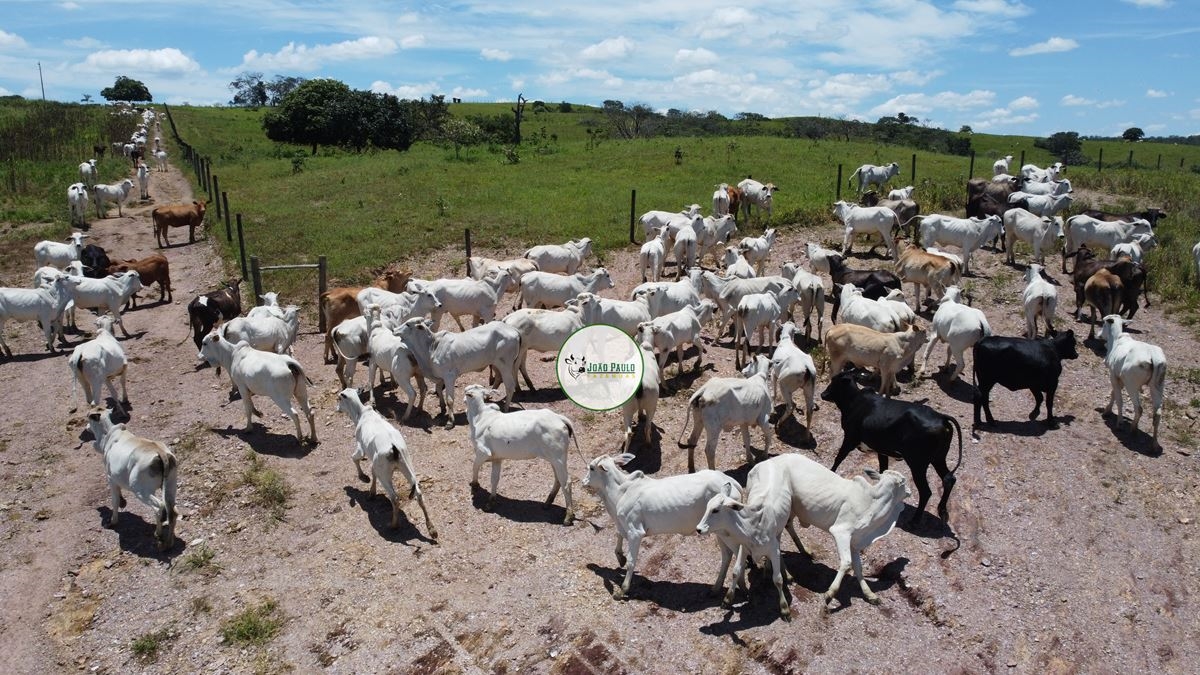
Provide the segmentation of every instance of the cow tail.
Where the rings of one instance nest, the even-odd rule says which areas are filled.
[[[688,402],[687,411],[685,418],[685,422],[681,430],[680,436],[677,440],[677,445],[680,447],[688,447],[681,442],[684,434],[687,430],[688,425],[692,417],[692,409],[698,407],[698,396],[699,392],[695,393]],[[699,423],[698,419],[695,423]]]
[[[73,403],[75,399],[77,387],[79,379],[82,375],[82,359],[79,354],[73,353],[68,361],[68,367],[71,374],[72,390],[71,394]]]
[[[574,443],[577,453],[586,465],[587,461],[583,455],[578,442],[578,438],[571,423],[567,418],[563,417],[563,421],[568,433],[568,435]]]
[[[854,177],[860,173],[861,167],[855,170],[848,178],[847,186],[853,186],[853,181]]]
[[[951,423],[952,423],[958,434],[958,458],[955,467],[949,471],[951,475],[955,474],[961,465],[963,444],[961,427],[955,418],[947,415],[943,418]],[[973,373],[973,383],[974,381],[974,371]]]
[[[313,384],[311,380],[307,376],[299,363],[293,359],[289,359],[288,364],[289,371],[292,373],[294,379],[293,394],[298,393],[304,383]]]
[[[1166,361],[1158,361],[1153,363],[1152,367],[1151,388],[1152,394],[1157,394],[1158,399],[1162,400],[1162,393],[1165,389]]]

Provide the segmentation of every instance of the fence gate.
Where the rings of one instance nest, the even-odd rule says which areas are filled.
[[[317,304],[319,320],[319,331],[323,334],[328,331],[323,314],[320,310],[320,298],[327,289],[327,263],[326,256],[318,256],[318,262],[314,264],[299,264],[268,266],[261,266],[257,256],[250,256],[250,269],[253,285],[255,306],[259,304],[263,293],[262,278],[262,271],[305,269],[316,269],[318,274]]]

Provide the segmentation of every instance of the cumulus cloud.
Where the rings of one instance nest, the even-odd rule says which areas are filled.
[[[718,62],[719,58],[717,54],[702,47],[695,49],[679,49],[674,56],[674,63],[687,66],[701,66],[710,65]]]
[[[1101,109],[1121,106],[1127,103],[1123,100],[1117,99],[1112,99],[1105,101],[1099,101],[1078,96],[1071,94],[1067,94],[1061,99],[1060,104],[1069,107],[1083,107],[1081,106],[1093,107]]]
[[[12,95],[12,92],[3,87],[0,87],[0,96],[7,96]]]
[[[1012,101],[1008,106],[1009,109],[1014,110],[1018,110],[1031,109],[1039,107],[1039,103],[1035,98],[1028,96],[1022,96]]]
[[[697,35],[704,40],[727,40],[729,36],[743,34],[746,29],[755,24],[755,17],[750,11],[737,7],[722,7],[712,12],[710,16],[698,24]]]
[[[1036,121],[1039,117],[1037,113],[1014,114],[1010,108],[1002,107],[979,113],[968,123],[975,132],[1000,127],[1008,128]]]
[[[985,14],[1007,18],[1018,18],[1029,14],[1033,11],[1021,2],[1009,2],[1005,0],[958,0],[951,5],[956,9],[973,13]]]
[[[572,68],[567,70],[551,71],[537,78],[538,83],[548,86],[561,85],[576,80],[587,80],[600,83],[607,87],[615,87],[623,85],[623,80],[619,77],[613,75],[607,71],[587,68]]]
[[[178,74],[198,72],[202,69],[197,62],[176,48],[164,48],[155,50],[138,49],[120,50],[102,50],[88,55],[82,63],[84,69],[95,71],[130,71],[170,74]]]
[[[896,83],[901,85],[918,87],[927,84],[943,74],[941,71],[931,71],[927,73],[922,73],[910,70],[889,73],[889,78]]]
[[[901,94],[871,109],[871,114],[880,115],[888,115],[902,112],[920,115],[943,109],[962,110],[992,105],[996,96],[995,92],[984,90],[974,90],[965,94],[947,91],[931,95],[923,93]]]
[[[1123,0],[1124,2],[1138,7],[1161,8],[1169,7],[1172,3],[1168,0]]]
[[[71,11],[79,9],[80,5],[78,3],[69,1],[67,2],[62,2],[58,3],[59,7],[65,10]]]
[[[1151,98],[1164,98],[1170,96],[1167,92],[1151,88],[1146,91],[1146,97]]]
[[[402,99],[416,100],[429,97],[431,95],[441,93],[442,86],[436,81],[423,83],[407,84],[394,86],[385,81],[377,80],[372,83],[369,88],[371,92],[390,94]]]
[[[1054,36],[1043,42],[1033,44],[1025,47],[1015,48],[1009,51],[1010,55],[1016,57],[1070,51],[1075,49],[1079,46],[1076,40]]]
[[[512,58],[512,54],[509,52],[504,50],[491,48],[483,48],[480,53],[481,58],[488,61],[499,61],[503,62],[508,61]]]
[[[635,46],[633,41],[623,36],[610,38],[584,48],[580,53],[581,58],[591,61],[604,61],[625,58],[633,52]]]
[[[424,46],[426,42],[426,38],[422,33],[403,37],[400,42],[400,47],[403,49],[409,49],[418,48]]]
[[[394,40],[384,37],[369,36],[354,40],[322,45],[309,46],[290,42],[275,53],[261,53],[252,49],[244,55],[241,68],[268,71],[309,71],[318,69],[323,63],[374,58],[393,54],[399,47]]]
[[[0,29],[0,49],[19,49],[27,46],[25,40],[18,35]]]

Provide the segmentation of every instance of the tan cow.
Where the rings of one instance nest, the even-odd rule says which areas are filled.
[[[880,393],[885,396],[891,396],[896,387],[896,374],[914,359],[917,352],[927,339],[926,329],[910,326],[906,332],[892,333],[883,333],[858,325],[842,323],[831,328],[825,335],[825,347],[830,360],[830,374],[836,376],[848,362],[860,367],[875,367],[880,373]]]
[[[197,200],[189,204],[176,204],[155,208],[151,213],[154,226],[154,232],[159,248],[169,246],[168,233],[168,228],[188,226],[189,230],[189,243],[195,243],[195,229],[203,223],[206,210],[206,200]]]

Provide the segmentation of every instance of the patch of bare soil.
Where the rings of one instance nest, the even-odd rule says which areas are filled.
[[[0,363],[0,393],[6,421],[0,428],[0,641],[5,672],[407,672],[812,672],[1018,671],[1193,671],[1199,651],[1195,447],[1200,359],[1196,338],[1155,306],[1141,311],[1132,327],[1165,350],[1170,364],[1161,453],[1153,451],[1146,431],[1117,433],[1097,409],[1108,401],[1108,380],[1097,345],[1066,364],[1055,412],[1066,420],[1058,431],[1025,420],[1033,404],[1028,393],[992,392],[998,426],[966,439],[948,525],[927,514],[914,526],[900,527],[865,552],[867,576],[884,604],[866,604],[853,581],[845,583],[828,617],[818,610],[838,562],[828,534],[803,531],[812,560],[784,545],[793,621],[778,620],[770,580],[758,580],[731,611],[708,593],[719,559],[713,542],[694,537],[652,537],[644,543],[631,600],[615,601],[610,593],[622,576],[613,554],[614,531],[598,500],[578,486],[584,463],[572,452],[570,463],[581,521],[564,528],[562,500],[542,508],[553,478],[546,464],[506,464],[495,509],[487,513],[468,485],[472,455],[464,420],[447,432],[424,411],[403,425],[440,538],[435,544],[414,504],[406,504],[401,527],[392,531],[386,498],[370,499],[351,466],[352,428],[334,409],[336,376],[321,360],[321,337],[306,325],[295,351],[312,379],[320,446],[300,446],[272,403],[261,399],[262,425],[244,435],[241,402],[229,402],[227,381],[195,367],[195,348],[186,335],[186,302],[216,284],[223,273],[206,240],[168,249],[176,291],[173,304],[146,303],[127,315],[131,430],[170,442],[180,459],[178,545],[164,555],[154,551],[150,510],[132,498],[116,529],[102,527],[109,508],[99,456],[80,438],[84,421],[71,407],[65,356],[44,354],[34,326],[14,323],[7,328],[17,359]],[[676,393],[660,402],[653,446],[635,445],[636,468],[666,476],[686,470],[685,452],[677,447],[688,396],[708,377],[733,375],[733,351],[709,334],[710,356],[700,376],[666,369]],[[521,406],[558,409],[575,420],[586,457],[616,450],[621,438],[619,413],[590,413],[574,407],[553,387],[552,365],[531,354],[531,371],[541,390],[517,395]],[[970,283],[996,334],[1019,334],[1021,270],[982,250]],[[155,251],[146,204],[94,224],[93,240],[125,258]],[[828,466],[842,438],[837,411],[824,405],[814,416],[815,448],[801,447],[805,432],[794,419],[781,424],[773,449],[808,453]],[[902,383],[904,399],[927,401],[969,427],[972,411],[970,382],[920,378]],[[225,627],[265,599],[278,602],[279,633],[262,645],[236,643]],[[816,230],[784,229],[772,265],[801,257],[805,241],[839,239],[833,226]],[[603,255],[623,298],[638,281],[635,246]],[[717,467],[745,480],[740,434],[726,433],[720,441]],[[191,199],[185,181],[173,170],[151,185],[156,204]],[[411,262],[421,276],[443,276],[462,261],[455,251]],[[841,469],[845,476],[876,465],[874,457],[858,452]],[[1079,332],[1087,327],[1069,319],[1070,289],[1062,286],[1059,320]],[[4,272],[5,284],[26,285],[33,262]],[[389,387],[381,396],[381,409],[394,417],[404,406]],[[856,253],[855,266],[886,266],[887,262]],[[272,495],[290,494],[285,511],[272,510]]]

